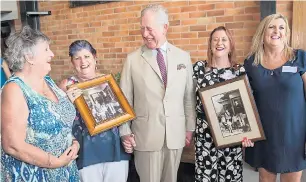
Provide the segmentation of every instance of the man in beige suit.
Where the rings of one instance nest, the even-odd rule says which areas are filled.
[[[192,65],[189,54],[167,42],[166,35],[169,26],[167,10],[159,5],[148,5],[141,13],[141,33],[144,41],[144,45],[135,51],[129,54],[123,68],[120,85],[127,99],[134,109],[137,117],[131,122],[123,124],[119,129],[122,141],[126,151],[130,153],[134,151],[136,169],[140,177],[141,182],[177,182],[177,174],[183,147],[190,144],[195,126],[195,99],[192,75]]]

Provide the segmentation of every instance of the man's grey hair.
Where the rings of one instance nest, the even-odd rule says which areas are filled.
[[[162,6],[163,5],[155,4],[150,4],[144,8],[141,12],[141,19],[145,14],[145,13],[149,11],[153,12],[157,14],[157,23],[164,24],[170,25],[169,24],[168,12],[167,9]]]
[[[33,47],[40,41],[45,41],[49,43],[50,39],[45,35],[39,31],[31,29],[29,26],[24,26],[21,31],[22,32],[15,33],[9,36],[6,42],[7,48],[5,51],[4,58],[7,61],[8,65],[12,72],[18,72],[22,70],[26,61],[25,55],[28,54],[34,56]]]

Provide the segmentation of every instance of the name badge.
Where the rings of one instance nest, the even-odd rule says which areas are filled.
[[[282,66],[282,72],[296,73],[297,71],[297,67],[295,66]]]

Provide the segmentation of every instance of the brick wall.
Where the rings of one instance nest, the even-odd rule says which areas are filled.
[[[291,30],[292,28],[292,24],[293,8],[293,2],[291,1],[277,1],[276,5],[277,11],[277,12],[282,14],[287,17],[289,24]]]
[[[18,19],[13,20],[12,23],[13,26],[16,32],[17,32],[21,31],[22,27],[21,16],[20,18],[20,13],[18,15]],[[16,11],[20,12],[20,10],[19,1],[17,1],[17,8],[18,10]]]
[[[56,56],[53,60],[51,76],[57,81],[73,73],[73,69],[68,56],[68,47],[73,40],[86,39],[90,41],[98,51],[98,69],[104,73],[115,73],[121,70],[122,66],[127,54],[142,45],[142,40],[139,29],[140,12],[149,2],[142,1],[116,2],[87,6],[76,8],[69,8],[69,2],[50,1],[46,2],[39,2],[39,11],[51,10],[53,15],[41,17],[41,30],[49,36],[52,41],[51,48]],[[260,20],[260,9],[258,1],[188,1],[174,1],[170,2],[159,2],[169,10],[170,26],[168,34],[168,40],[175,45],[189,52],[190,52],[193,62],[206,59],[206,54],[208,37],[211,30],[220,25],[224,25],[232,30],[236,44],[238,59],[242,63],[250,47],[252,37]],[[292,19],[292,2],[277,2],[277,10]]]
[[[292,20],[293,2],[291,1],[277,1],[276,6],[277,4],[277,12],[282,14],[288,18],[290,26],[291,26]]]

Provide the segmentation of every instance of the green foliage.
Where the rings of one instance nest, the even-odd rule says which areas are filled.
[[[122,72],[119,72],[115,74],[114,77],[117,83],[119,84],[120,83],[121,73]]]

